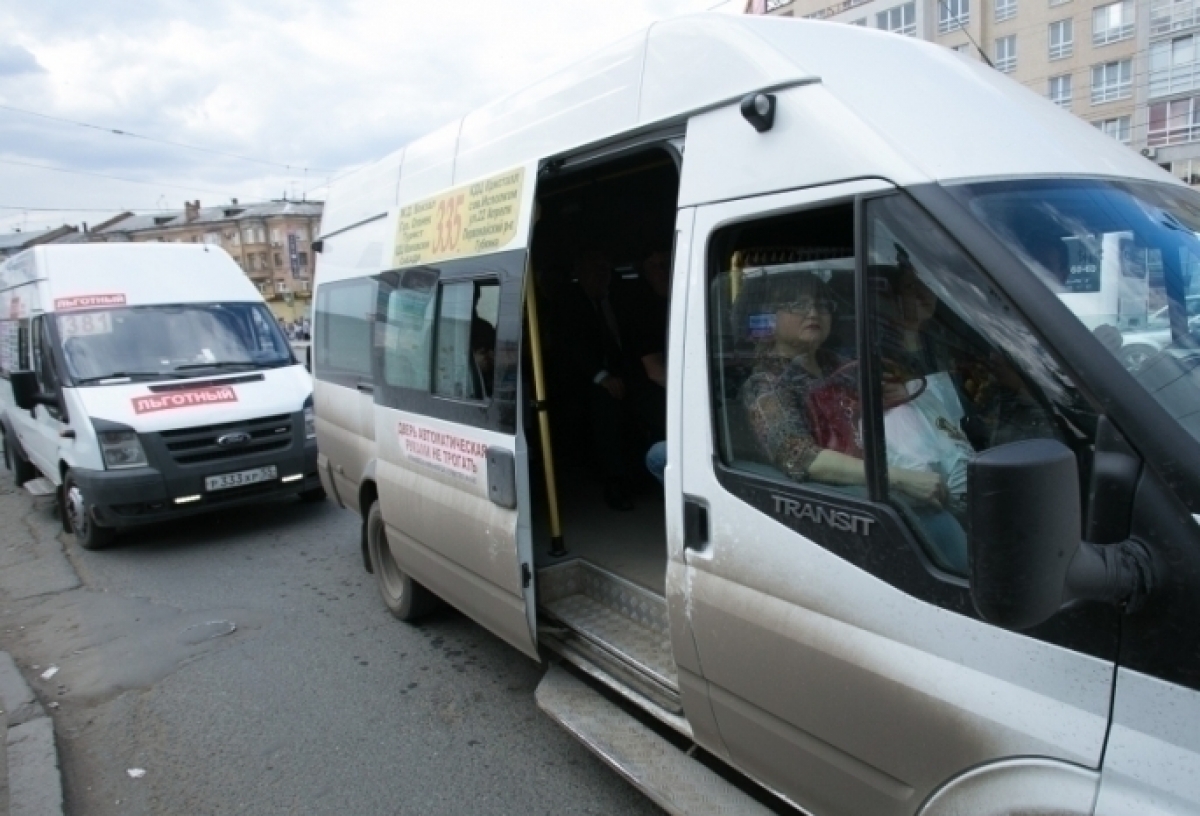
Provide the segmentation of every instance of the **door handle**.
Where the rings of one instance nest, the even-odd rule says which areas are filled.
[[[694,499],[684,499],[684,548],[698,551],[704,549],[709,541],[709,528],[708,509],[705,505]]]
[[[373,394],[374,390],[373,384],[367,383],[359,383],[355,386],[357,390],[365,394]]]

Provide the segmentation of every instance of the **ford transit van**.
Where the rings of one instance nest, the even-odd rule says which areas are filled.
[[[18,482],[37,492],[56,494],[65,525],[87,549],[103,546],[123,528],[258,501],[273,495],[295,494],[316,501],[324,496],[317,473],[310,375],[297,361],[260,294],[228,254],[214,246],[156,243],[44,246],[25,251],[0,265],[0,394],[5,457]]]
[[[326,206],[318,265],[313,349],[320,476],[332,497],[362,517],[361,552],[389,610],[408,621],[445,601],[549,668],[536,694],[543,709],[670,813],[801,812],[823,816],[993,814],[1200,814],[1200,348],[1188,304],[1200,291],[1200,195],[1141,156],[996,71],[936,45],[859,26],[724,14],[671,19],[427,135],[336,184]]]

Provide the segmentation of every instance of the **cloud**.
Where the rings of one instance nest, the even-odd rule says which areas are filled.
[[[217,190],[246,199],[313,190],[349,167],[376,160],[417,137],[660,19],[713,6],[717,0],[559,0],[551,5],[537,0],[459,0],[451,6],[415,0],[318,2],[263,0],[258,2],[165,0],[151,4],[129,0],[42,0],[19,10],[0,8],[0,31],[9,32],[10,45],[0,45],[0,105],[216,151],[205,153],[0,109],[0,157],[150,182],[134,184],[32,170],[0,166],[0,205],[71,207],[75,201],[145,208],[165,199],[177,208],[184,197],[215,201],[212,194],[174,189],[168,185]],[[215,153],[238,154],[294,169],[242,161]],[[0,233],[14,221],[10,211],[0,210]]]
[[[22,46],[11,43],[0,43],[0,78],[30,74],[41,73],[45,70],[39,63],[35,55]]]

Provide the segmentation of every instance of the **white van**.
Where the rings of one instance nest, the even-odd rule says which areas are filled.
[[[65,526],[86,549],[104,546],[121,528],[259,501],[272,495],[297,494],[307,500],[320,500],[324,494],[317,475],[310,374],[296,360],[275,318],[237,264],[220,247],[167,243],[51,245],[30,249],[0,265],[0,397],[6,463],[32,492],[57,493]]]
[[[362,552],[392,613],[410,620],[444,600],[549,668],[537,693],[541,707],[671,813],[758,812],[772,806],[821,815],[1200,814],[1200,523],[1200,348],[1189,327],[1187,301],[1200,291],[1200,196],[1131,150],[993,70],[939,46],[863,27],[724,14],[670,20],[430,134],[335,185],[324,213],[313,346],[320,475],[331,495],[363,518]],[[1162,314],[1169,340],[1137,361],[1122,352],[1128,337]],[[645,474],[666,453],[663,488]]]

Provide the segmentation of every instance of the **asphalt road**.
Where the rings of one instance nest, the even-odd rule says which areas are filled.
[[[358,517],[331,504],[303,505],[290,500],[134,531],[105,552],[84,552],[60,528],[49,501],[14,490],[10,474],[0,472],[0,649],[11,652],[45,704],[52,701],[68,814],[523,814],[652,814],[658,810],[539,711],[532,696],[543,669],[458,613],[448,609],[415,627],[398,622],[385,611],[358,553]]]

